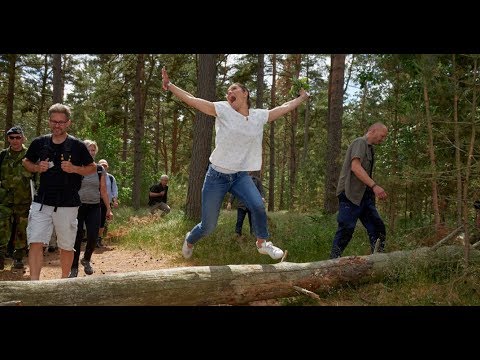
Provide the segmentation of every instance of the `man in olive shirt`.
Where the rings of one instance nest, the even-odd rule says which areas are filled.
[[[336,193],[339,199],[339,210],[337,218],[338,227],[333,241],[330,258],[339,258],[351,239],[358,219],[362,222],[367,231],[370,241],[372,254],[375,249],[377,241],[380,241],[376,250],[383,251],[386,237],[385,226],[375,206],[375,197],[386,200],[387,194],[372,178],[372,172],[374,164],[374,151],[373,146],[382,143],[386,138],[388,131],[387,127],[382,123],[378,122],[370,126],[366,134],[354,140],[348,147],[338,183]]]

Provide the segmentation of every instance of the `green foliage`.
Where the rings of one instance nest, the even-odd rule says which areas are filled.
[[[118,186],[119,200],[120,203],[127,205],[131,205],[131,202],[133,190],[132,187],[128,186]]]
[[[310,86],[308,80],[309,79],[305,77],[297,78],[294,77],[292,80],[292,85],[289,94],[291,97],[295,97],[299,96],[300,89],[305,89],[303,90],[308,91],[310,90]]]

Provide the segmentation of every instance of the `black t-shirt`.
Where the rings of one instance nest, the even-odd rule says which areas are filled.
[[[164,186],[160,183],[161,184],[156,184],[151,186],[150,188],[150,192],[159,193],[163,191],[165,191],[164,195],[163,196],[153,197],[149,196],[149,200],[148,205],[153,205],[156,203],[162,202],[167,203],[167,199],[168,185]]]
[[[34,197],[34,201],[46,205],[62,207],[71,207],[80,206],[81,203],[78,192],[81,186],[82,176],[76,173],[66,173],[61,168],[61,163],[62,159],[71,161],[73,165],[80,166],[85,166],[93,163],[93,159],[83,141],[69,135],[69,138],[60,144],[54,144],[51,139],[51,136],[43,136],[35,138],[30,145],[26,153],[26,158],[34,163],[48,159],[52,166],[45,172],[40,174],[40,184],[37,195]]]

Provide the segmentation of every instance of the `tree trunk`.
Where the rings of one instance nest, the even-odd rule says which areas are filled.
[[[179,172],[178,158],[178,149],[181,142],[185,121],[180,121],[178,114],[178,108],[174,108],[173,125],[172,134],[171,157],[171,172],[173,176]]]
[[[159,130],[159,139],[161,139],[161,152],[163,159],[163,172],[168,175],[169,171],[168,159],[169,151],[169,146],[167,138],[167,129],[165,116],[162,116],[162,130],[160,135],[160,127]],[[176,108],[174,108],[172,115],[173,121],[174,123],[178,113],[177,112]]]
[[[393,120],[390,133],[392,139],[391,144],[391,175],[389,184],[392,189],[397,189],[401,186],[398,175],[398,142],[397,142],[399,122],[399,108],[400,86],[400,70],[398,64],[398,59],[396,56],[394,69],[395,73],[393,88],[394,95]],[[388,204],[389,210],[389,232],[395,233],[395,229],[398,205],[398,191],[389,191],[389,200]]]
[[[298,119],[298,108],[297,108],[290,112],[291,116],[290,129],[290,146],[289,169],[289,188],[288,209],[291,210],[295,208],[295,203],[297,183],[298,160],[298,152],[297,147],[296,138]],[[298,79],[300,74],[301,66],[302,54],[296,54],[292,56],[292,61],[293,73],[294,77]]]
[[[362,133],[366,133],[368,129],[368,122],[366,112],[366,103],[368,99],[369,94],[368,91],[368,82],[365,81],[363,88],[361,99],[360,110],[361,118],[360,122],[362,131]]]
[[[297,156],[296,137],[298,118],[298,109],[294,109],[290,114],[291,122],[290,121],[291,126],[289,128],[290,142],[289,155],[289,162],[288,166],[289,172],[289,195],[287,205],[288,203],[288,210],[293,210],[295,207],[295,198],[296,194],[295,191],[297,183]]]
[[[44,109],[46,97],[46,86],[48,78],[48,54],[45,54],[44,59],[44,67],[42,77],[42,82],[40,92],[40,102],[38,108],[37,117],[36,130],[35,135],[40,136],[42,132],[43,127],[42,125],[44,120],[46,116],[44,113]]]
[[[256,108],[260,108],[259,109],[263,108],[263,102],[264,80],[264,54],[257,54],[258,63],[257,64],[257,79],[256,100]]]
[[[345,65],[345,54],[331,54],[331,70],[328,93],[329,105],[327,127],[327,139],[326,164],[325,178],[324,199],[324,208],[326,212],[332,214],[336,212],[338,207],[338,203],[336,195],[336,189],[340,171],[341,163],[341,145],[342,127],[343,105],[343,93]]]
[[[268,211],[274,211],[275,191],[275,159],[275,122],[270,122],[270,128],[269,137],[270,141],[269,156],[269,182],[268,189],[269,187],[268,204]],[[273,108],[276,106],[275,98],[276,88],[276,54],[272,54],[272,79],[271,96],[270,107]]]
[[[7,99],[6,110],[5,135],[9,129],[13,126],[13,108],[15,93],[14,94],[15,84],[16,62],[17,58],[17,54],[8,54],[8,86]],[[8,141],[5,140],[5,148],[8,147]]]
[[[64,86],[62,72],[62,57],[61,59],[62,54],[53,54],[53,104],[58,103],[63,103],[64,91]]]
[[[282,154],[280,166],[280,187],[279,191],[280,195],[279,202],[279,210],[284,210],[285,208],[285,177],[287,157],[287,127],[286,124],[283,128],[283,135]]]
[[[456,209],[457,219],[457,226],[462,225],[462,169],[460,149],[461,149],[460,138],[460,133],[458,119],[458,103],[459,97],[458,92],[459,84],[458,77],[456,71],[456,58],[454,53],[452,56],[452,67],[453,89],[454,92],[453,97],[453,112],[454,124],[455,146],[455,157],[456,179],[456,201],[457,205]]]
[[[474,58],[473,70],[472,93],[472,99],[471,122],[472,125],[471,130],[471,136],[465,171],[465,179],[463,193],[463,224],[465,240],[465,262],[469,263],[470,243],[470,238],[468,222],[468,218],[469,208],[468,203],[471,199],[468,192],[470,181],[470,176],[475,144],[476,131],[477,95],[477,87],[476,83],[478,67],[478,62],[477,58]]]
[[[159,165],[161,149],[160,150],[161,144],[161,137],[160,126],[164,123],[161,108],[162,104],[161,99],[161,93],[159,92],[157,96],[156,113],[154,127],[154,142],[153,140],[154,146],[154,173],[157,174],[160,172]]]
[[[428,91],[428,86],[426,74],[424,74],[423,79],[423,89],[425,105],[427,122],[428,138],[428,149],[430,157],[432,176],[431,182],[432,184],[432,203],[434,212],[435,232],[439,234],[440,226],[440,220],[439,207],[438,194],[437,175],[436,164],[435,151],[433,137],[433,129],[431,116],[430,111],[430,101]]]
[[[212,133],[214,122],[213,118],[197,110],[196,113],[193,128],[193,139],[192,154],[190,163],[186,210],[187,217],[198,221],[201,217],[201,192],[211,151],[212,139]],[[216,87],[216,74],[217,70],[216,63],[217,54],[199,54],[199,62],[197,96],[200,98],[211,101],[215,101]]]
[[[122,133],[122,151],[121,160],[122,158],[121,172],[123,176],[121,178],[123,182],[119,185],[124,187],[128,185],[126,185],[125,180],[127,177],[127,167],[126,165],[128,156],[129,138],[130,140],[129,133],[130,105],[129,92],[130,91],[126,90],[124,96],[125,102],[124,107]],[[128,81],[126,76],[125,78],[124,85],[127,90],[128,88],[127,83]]]
[[[366,256],[353,256],[336,259],[305,263],[284,263],[255,265],[233,265],[185,267],[70,279],[62,279],[38,281],[0,281],[0,303],[17,303],[28,306],[68,306],[129,305],[136,306],[169,305],[208,305],[225,304],[240,305],[256,301],[287,297],[298,295],[294,286],[319,293],[328,291],[335,287],[348,284],[360,284],[378,281],[385,278],[394,279],[404,272],[440,266],[448,267],[462,260],[462,246],[447,246],[432,250],[428,248],[422,248],[411,251],[400,251],[389,253],[378,253]],[[480,250],[471,250],[476,259],[480,259]]]
[[[304,127],[304,134],[303,139],[304,137],[303,146],[303,151],[301,160],[302,168],[305,169],[308,165],[309,167],[308,158],[308,145],[309,141],[310,119],[310,98],[307,98],[305,104]],[[309,77],[309,63],[308,54],[306,54],[306,74],[307,80]]]
[[[137,58],[135,84],[134,96],[135,102],[135,118],[134,141],[134,152],[133,167],[134,175],[133,180],[132,203],[134,209],[137,210],[140,208],[141,182],[143,167],[143,159],[142,142],[144,134],[144,100],[145,102],[144,93],[142,87],[145,82],[145,75],[144,71],[145,67],[145,54],[138,54]]]
[[[161,136],[162,142],[162,148],[164,163],[164,170],[165,174],[169,174],[168,155],[169,149],[167,137],[167,130],[166,121],[165,117],[162,117],[162,132]],[[172,113],[172,121],[174,124],[177,120],[178,114],[177,108],[174,108],[173,112]],[[173,151],[173,146],[171,150]],[[171,146],[174,144],[170,145]]]
[[[263,97],[264,87],[264,54],[257,54],[257,71],[256,86],[257,84],[256,91],[256,102],[255,106],[258,110],[263,108],[263,101],[264,95]],[[263,177],[263,169],[264,169],[263,165],[265,162],[265,149],[266,139],[267,138],[263,137],[262,146],[262,166],[260,170],[253,173],[253,175],[259,177],[262,181]]]

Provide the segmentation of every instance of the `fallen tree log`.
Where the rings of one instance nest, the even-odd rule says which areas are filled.
[[[366,256],[353,256],[308,263],[295,263],[283,262],[275,264],[184,267],[90,277],[39,281],[0,281],[0,303],[16,302],[20,301],[22,305],[39,306],[102,305],[188,305],[245,304],[254,301],[294,296],[298,295],[295,286],[314,292],[321,292],[343,284],[351,284],[378,281],[386,277],[393,278],[412,271],[419,271],[423,268],[440,267],[458,264],[463,258],[464,247],[459,246],[445,246],[435,250],[428,248],[421,248],[410,251],[399,251],[388,253],[378,253]],[[480,251],[471,249],[471,262],[480,260]]]

